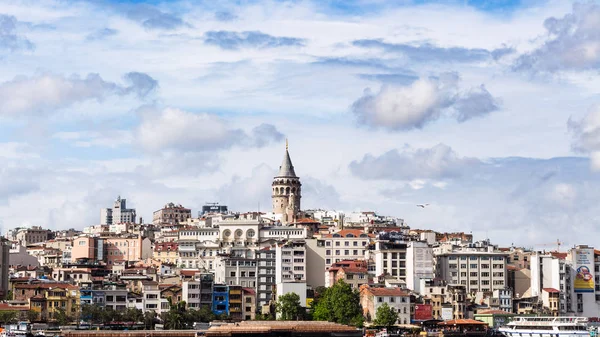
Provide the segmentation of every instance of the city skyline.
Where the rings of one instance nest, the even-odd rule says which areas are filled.
[[[302,180],[302,208],[368,211],[403,218],[411,228],[472,232],[477,239],[489,238],[503,246],[554,243],[557,231],[565,245],[594,244],[600,233],[595,226],[600,214],[599,160],[597,71],[600,66],[600,39],[597,35],[600,6],[595,2],[547,1],[418,1],[392,5],[387,2],[252,1],[240,4],[229,2],[199,4],[182,1],[60,1],[37,2],[17,1],[0,5],[0,62],[5,70],[0,76],[0,156],[5,164],[0,172],[0,228],[2,232],[20,225],[38,225],[53,229],[86,227],[98,222],[98,209],[108,207],[119,194],[145,219],[169,201],[197,210],[206,202],[220,202],[239,212],[271,209],[270,187],[288,140],[296,172]]]

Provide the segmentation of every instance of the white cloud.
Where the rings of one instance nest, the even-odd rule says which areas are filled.
[[[75,103],[91,100],[101,101],[111,95],[124,95],[135,92],[140,98],[150,93],[158,85],[149,75],[137,73],[129,73],[124,76],[133,84],[127,87],[103,80],[98,74],[90,73],[84,79],[75,74],[69,77],[47,73],[31,77],[19,76],[10,81],[0,84],[0,115],[6,115],[13,116],[38,114],[44,112],[50,112],[67,107]]]
[[[473,88],[465,93],[458,92],[458,75],[451,73],[446,73],[437,78],[422,78],[407,86],[400,87],[385,85],[376,95],[368,91],[352,105],[352,110],[358,118],[358,122],[370,126],[387,128],[393,130],[407,130],[416,128],[421,129],[427,124],[440,118],[448,109],[453,108],[456,112],[456,119],[460,122],[464,122],[470,119],[486,115],[498,109],[497,100],[487,91],[483,85],[477,88]]]
[[[544,21],[544,26],[547,32],[546,39],[540,47],[520,57],[515,65],[516,69],[531,70],[537,72],[552,72],[566,70],[583,70],[600,68],[600,5],[588,1],[588,3],[574,3],[572,11],[561,18],[551,17]]]
[[[592,168],[596,168],[597,158],[597,153],[600,152],[600,104],[593,104],[588,110],[587,114],[580,120],[576,120],[571,117],[568,121],[568,127],[573,137],[572,148],[576,151],[586,153],[596,153],[592,158]]]
[[[141,116],[143,120],[137,130],[136,135],[140,145],[147,151],[156,153],[162,151],[172,150],[186,152],[213,152],[217,150],[229,148],[234,145],[253,147],[262,147],[275,140],[280,140],[284,137],[273,125],[263,124],[255,127],[250,135],[240,129],[231,128],[229,123],[216,115],[205,113],[193,113],[174,108],[168,107],[158,111],[144,111]]]
[[[358,177],[365,179],[403,180],[408,181],[412,180],[411,187],[416,188],[423,185],[418,178],[439,179],[451,178],[459,176],[472,169],[481,163],[478,159],[472,158],[461,157],[447,145],[443,144],[439,144],[431,148],[425,149],[413,149],[409,147],[405,148],[400,151],[396,149],[388,151],[380,156],[374,156],[370,154],[365,155],[360,161],[352,161],[349,166],[352,173]]]

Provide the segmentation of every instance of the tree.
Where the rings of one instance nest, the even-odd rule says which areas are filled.
[[[276,310],[280,315],[280,320],[296,320],[301,313],[302,309],[300,302],[300,298],[298,294],[294,293],[288,293],[283,295],[279,296],[276,304]]]
[[[39,313],[37,311],[33,310],[28,310],[26,314],[28,320],[32,323],[36,321],[38,321],[39,317]]]
[[[144,321],[145,329],[148,330],[153,330],[155,327],[157,315],[155,311],[146,311],[144,314]]]
[[[0,311],[0,324],[4,325],[16,322],[18,317],[18,312],[16,311]]]
[[[136,322],[141,322],[144,320],[144,316],[142,310],[135,308],[128,308],[123,315],[123,321],[127,322],[138,323]]]
[[[170,307],[169,311],[163,314],[164,327],[168,330],[177,330],[186,329],[187,325],[186,317],[188,317],[186,310],[186,305],[185,301],[181,301],[177,303],[173,304],[171,297],[169,297],[168,300]]]
[[[380,305],[376,312],[376,317],[373,323],[378,326],[382,326],[388,328],[392,327],[396,322],[398,318],[398,314],[394,308],[389,306],[387,303],[382,303],[384,304]]]
[[[54,318],[60,327],[68,324],[71,320],[66,311],[62,308],[59,308],[54,311]]]
[[[362,307],[360,303],[360,296],[357,290],[353,290],[350,286],[341,279],[331,287],[326,289],[319,297],[316,305],[314,308],[313,319],[321,321],[328,321],[343,324],[353,325],[358,327],[362,327],[364,322],[364,318],[362,314]]]

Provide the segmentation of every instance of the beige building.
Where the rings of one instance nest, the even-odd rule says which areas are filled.
[[[254,320],[256,317],[256,291],[252,288],[242,288],[242,296],[243,319],[248,321],[249,320]]]
[[[27,246],[33,244],[46,242],[48,240],[48,236],[49,230],[44,229],[39,226],[33,226],[30,228],[23,228],[19,229],[15,236],[16,240],[23,246]]]
[[[283,223],[289,223],[295,221],[301,205],[301,185],[299,177],[296,174],[289,153],[286,140],[286,150],[284,158],[277,175],[274,179],[272,185],[272,193],[273,211],[275,219],[280,221]]]
[[[156,243],[154,249],[153,255],[153,259],[161,262],[162,263],[172,264],[176,264],[178,260],[178,244],[174,242],[164,242],[160,243]]]
[[[360,292],[360,297],[361,305],[363,309],[363,313],[365,317],[371,320],[375,319],[377,310],[380,306],[386,303],[391,307],[395,309],[398,314],[398,324],[410,324],[410,318],[411,314],[410,295],[407,291],[399,288],[391,288],[371,287],[367,285],[361,287]]]
[[[170,203],[165,205],[162,209],[153,212],[153,224],[157,226],[166,224],[175,225],[183,222],[187,222],[191,217],[191,209],[186,208],[179,204]]]

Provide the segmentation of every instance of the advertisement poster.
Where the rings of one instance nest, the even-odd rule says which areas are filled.
[[[593,249],[577,249],[575,255],[576,262],[575,266],[576,270],[576,274],[574,280],[574,291],[577,293],[594,292],[594,253]]]
[[[417,321],[423,321],[430,320],[433,318],[432,313],[433,315],[432,305],[424,304],[416,304],[415,307],[415,311],[414,320]]]

